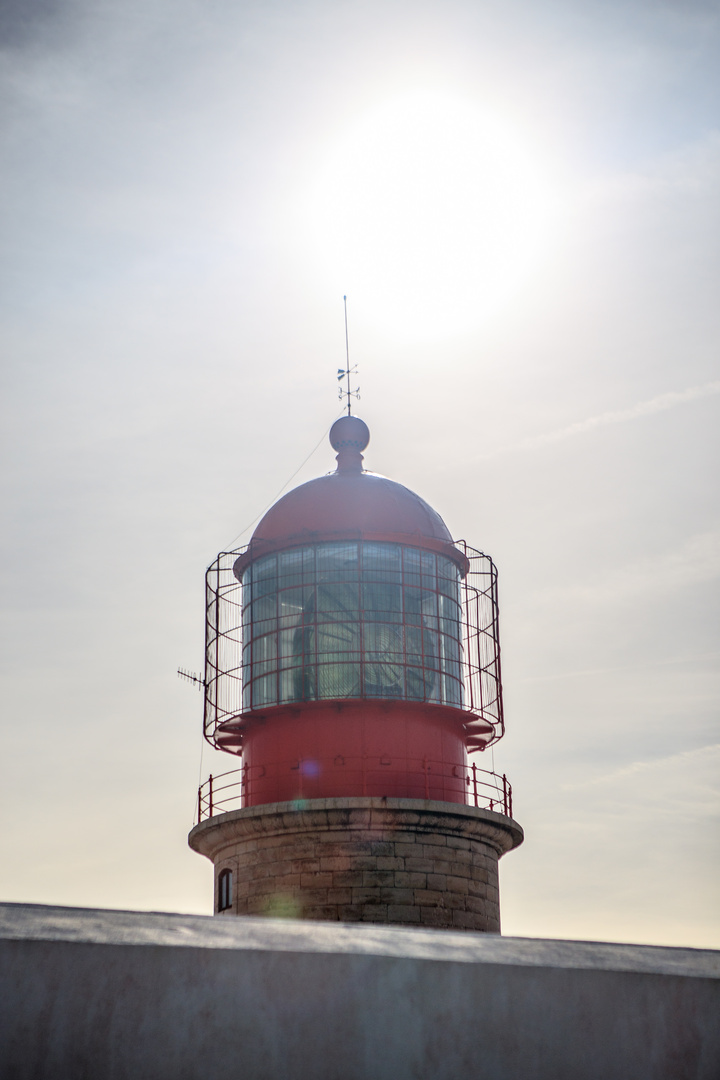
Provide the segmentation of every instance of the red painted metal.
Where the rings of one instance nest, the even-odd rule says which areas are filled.
[[[272,764],[280,760],[309,761],[380,762],[379,772],[371,774],[361,768],[361,790],[358,789],[358,771],[347,767],[324,770],[311,777],[306,769],[306,786],[314,792],[313,797],[343,797],[358,794],[373,794],[400,797],[442,798],[454,802],[465,802],[463,786],[448,782],[443,773],[424,778],[425,789],[412,796],[408,794],[407,761],[442,760],[450,777],[454,768],[464,770],[466,766],[465,738],[461,711],[453,708],[403,701],[348,701],[316,701],[278,707],[239,721],[244,741],[242,752],[243,761],[253,776],[253,788],[247,806],[296,798],[295,777],[278,770]],[[404,763],[397,772],[397,762]]]
[[[287,493],[263,516],[254,533],[248,549],[237,561],[235,571],[238,577],[249,563],[262,554],[318,540],[360,539],[410,544],[446,554],[459,561],[459,553],[443,520],[432,507],[411,490],[385,477],[361,470],[362,454],[344,446],[338,455],[338,468],[335,473],[314,479]]]
[[[313,534],[329,535],[341,531],[358,530],[365,534],[391,532],[408,536],[440,540],[452,545],[452,538],[442,518],[419,496],[399,483],[374,473],[340,470],[332,474],[313,479],[288,493],[267,512],[255,530],[253,541],[275,541]]]

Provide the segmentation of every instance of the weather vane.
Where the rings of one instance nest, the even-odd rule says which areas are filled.
[[[346,369],[338,369],[337,375],[338,383],[347,378],[347,383],[345,387],[341,386],[338,387],[338,395],[339,399],[346,398],[347,408],[347,414],[351,416],[351,404],[352,398],[360,400],[359,386],[351,387],[351,376],[357,375],[357,365],[351,366],[349,360],[349,346],[347,312],[347,297],[344,296],[345,329],[346,345]]]

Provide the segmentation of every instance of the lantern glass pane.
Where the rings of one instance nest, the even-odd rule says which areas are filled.
[[[309,545],[259,559],[243,573],[244,595],[253,599],[243,607],[244,648],[243,653],[244,708],[262,708],[269,705],[322,699],[355,698],[401,699],[462,705],[462,648],[459,568],[443,556],[394,543],[342,543]]]

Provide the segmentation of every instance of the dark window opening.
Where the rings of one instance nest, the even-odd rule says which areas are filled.
[[[220,872],[218,879],[218,911],[223,911],[229,909],[232,905],[232,870],[225,869]]]

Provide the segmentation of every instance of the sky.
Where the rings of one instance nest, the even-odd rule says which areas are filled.
[[[202,666],[205,568],[218,552],[248,541],[254,520],[288,487],[335,468],[326,433],[340,411],[335,372],[346,360],[342,296],[347,293],[351,361],[358,364],[361,415],[372,430],[364,464],[414,489],[437,509],[455,537],[489,553],[498,565],[507,735],[479,764],[508,774],[526,841],[500,864],[504,934],[720,948],[717,621],[720,527],[717,492],[720,305],[720,10],[715,3],[664,0],[416,1],[6,0],[0,8],[2,215],[2,800],[0,900],[211,914],[212,866],[187,848],[199,779],[237,763],[201,744],[201,696],[175,672]]]

